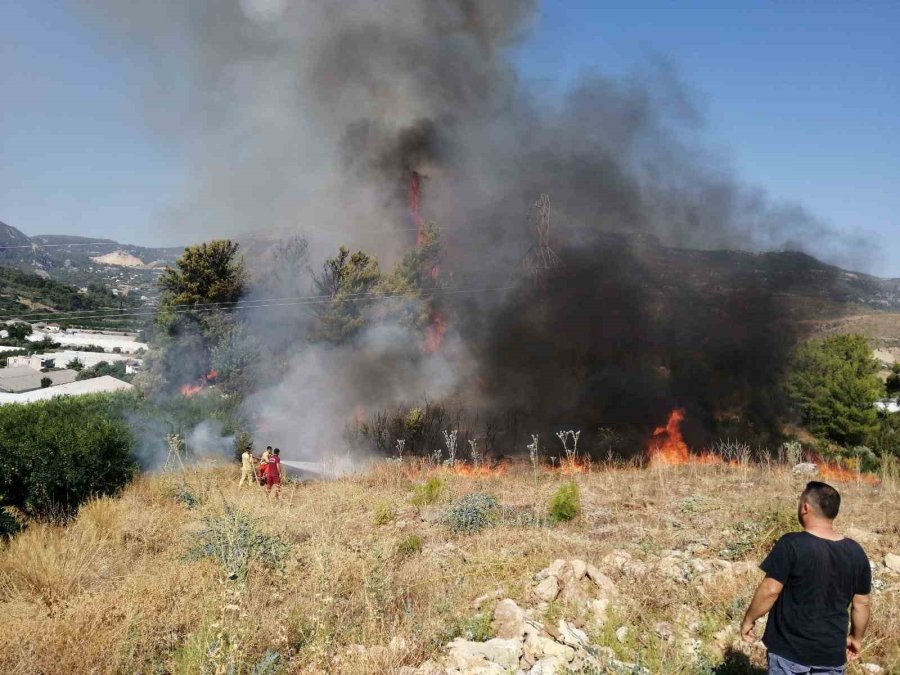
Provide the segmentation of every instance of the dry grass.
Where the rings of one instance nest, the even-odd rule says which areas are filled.
[[[695,549],[699,558],[717,558],[727,548],[736,560],[758,560],[769,540],[790,523],[800,483],[781,467],[600,468],[574,477],[580,489],[582,511],[574,521],[557,525],[500,524],[470,535],[453,535],[438,519],[452,500],[472,492],[484,492],[520,512],[544,515],[552,494],[572,477],[514,467],[500,476],[474,477],[441,474],[446,487],[435,504],[411,504],[426,474],[407,475],[398,465],[385,463],[357,476],[303,485],[286,485],[280,499],[268,499],[260,489],[237,489],[237,470],[218,468],[140,479],[119,498],[90,502],[67,529],[33,525],[0,552],[0,672],[33,673],[259,673],[268,672],[393,673],[438,654],[442,645],[460,633],[483,636],[494,600],[475,601],[485,595],[509,596],[525,605],[532,574],[556,558],[580,558],[597,563],[613,549],[627,549],[635,558],[650,559],[668,549]],[[654,638],[651,627],[655,621],[684,622],[685,607],[695,609],[699,638],[709,647],[716,632],[737,622],[758,575],[740,575],[702,586],[671,581],[641,582],[610,571],[626,600],[614,606],[614,620],[591,637],[632,660],[637,656],[655,672],[690,673],[698,671],[678,647]],[[225,511],[253,514],[260,532],[288,543],[291,551],[280,567],[267,568],[262,557],[251,562],[246,580],[233,579],[212,560],[190,557],[206,518],[220,518]],[[864,545],[878,563],[888,551],[900,552],[900,492],[895,478],[881,485],[841,484],[845,507],[838,524]],[[886,577],[888,588],[877,593],[865,658],[900,671],[900,602],[897,579]],[[620,624],[631,627],[630,638],[619,642],[612,633]],[[578,608],[551,607],[550,613],[578,612]],[[402,545],[418,536],[422,548]]]

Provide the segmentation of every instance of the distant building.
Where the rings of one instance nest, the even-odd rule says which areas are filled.
[[[29,403],[42,400],[47,400],[60,396],[66,396],[129,391],[134,389],[133,385],[110,376],[104,376],[95,378],[63,384],[21,393],[8,393],[0,392],[0,405],[19,403]]]
[[[61,370],[45,372],[26,366],[13,366],[15,367],[0,368],[0,392],[9,393],[21,393],[43,388],[42,381],[46,378],[50,379],[51,386],[73,383],[76,379],[78,373],[74,370]]]
[[[84,367],[89,368],[94,366],[101,362],[113,363],[126,362],[126,373],[129,373],[129,368],[140,366],[141,360],[129,354],[121,353],[88,352],[73,350],[64,350],[42,354],[15,356],[8,357],[8,366],[26,366],[37,369],[66,366],[74,360],[79,361]],[[55,365],[40,365],[48,360],[55,362]]]

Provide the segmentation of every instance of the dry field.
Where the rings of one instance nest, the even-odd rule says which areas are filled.
[[[430,658],[440,663],[448,642],[459,636],[479,642],[494,637],[493,613],[499,599],[511,598],[536,621],[554,627],[561,619],[581,628],[600,653],[641,665],[630,672],[674,673],[757,672],[763,653],[758,645],[734,652],[737,623],[760,573],[753,568],[775,537],[792,526],[795,501],[803,482],[778,465],[734,467],[695,465],[647,469],[603,467],[570,477],[521,464],[494,476],[465,476],[443,469],[414,471],[386,461],[359,475],[315,483],[286,485],[280,499],[268,499],[258,488],[238,489],[236,468],[215,467],[141,478],[118,498],[93,501],[67,528],[33,525],[0,552],[0,672],[25,674],[86,673],[414,673]],[[881,484],[839,483],[845,503],[837,524],[865,547],[876,568],[875,610],[862,661],[881,665],[885,672],[900,672],[900,576],[884,568],[885,554],[900,551],[900,481],[887,475]],[[604,617],[598,618],[574,600],[537,601],[534,575],[557,559],[582,560],[599,568],[616,586]],[[454,533],[443,516],[451,505],[473,491],[492,495],[503,507],[497,522],[475,533]],[[580,486],[582,512],[571,522],[551,524],[545,518],[552,493],[572,479]],[[429,493],[422,488],[429,476],[438,477]]]

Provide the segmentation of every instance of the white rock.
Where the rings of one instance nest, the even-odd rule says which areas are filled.
[[[585,575],[587,571],[587,563],[581,560],[576,559],[570,561],[571,568],[574,576],[576,580],[581,580]]]
[[[619,571],[623,571],[625,565],[632,560],[632,556],[627,551],[620,549],[615,549],[610,553],[603,557],[601,561],[604,567],[615,569]]]
[[[534,588],[534,595],[541,600],[548,602],[555,600],[559,593],[560,588],[558,578],[555,576],[547,576]]]
[[[572,647],[559,643],[547,636],[529,633],[526,638],[523,649],[527,660],[534,663],[546,657],[556,657],[562,659],[566,662],[571,662],[575,655],[575,651]]]
[[[861,669],[868,673],[875,675],[881,675],[885,673],[885,669],[879,665],[874,663],[866,663],[860,665]]]
[[[896,573],[900,573],[900,555],[893,553],[888,553],[885,557],[884,562],[885,566],[892,571]]]
[[[657,564],[657,570],[661,576],[669,580],[683,582],[687,580],[687,576],[680,560],[674,556],[668,556],[661,559]]]
[[[551,565],[537,573],[534,577],[536,581],[541,581],[550,576],[559,576],[563,570],[564,566],[566,566],[566,561],[563,559],[555,559]]]
[[[554,657],[542,658],[534,664],[528,672],[528,675],[562,675],[565,671],[566,663],[561,659]]]
[[[461,669],[481,667],[488,665],[480,662],[486,661],[500,667],[500,672],[505,672],[505,669],[517,669],[522,652],[522,646],[519,641],[499,638],[494,638],[483,643],[463,640],[458,638],[448,645],[449,664]]]
[[[629,630],[627,626],[622,626],[615,631],[615,636],[619,643],[625,643],[629,633]]]
[[[598,628],[603,628],[608,618],[608,611],[610,603],[610,600],[606,598],[601,598],[599,599],[592,600],[588,603],[591,613],[591,617],[595,626]]]
[[[507,639],[512,639],[521,641],[524,637],[525,627],[525,612],[512,600],[507,598],[498,602],[495,608],[491,627],[493,634],[500,638]]]
[[[589,643],[586,633],[567,621],[561,619],[558,624],[559,636],[559,641],[577,650],[587,647]]]
[[[671,625],[667,622],[663,621],[659,621],[654,624],[653,630],[656,636],[667,642],[674,640],[674,631]]]
[[[684,656],[694,662],[698,660],[702,653],[703,644],[701,640],[694,638],[690,638],[681,642],[681,649]]]
[[[818,474],[818,466],[813,463],[802,462],[795,465],[792,469],[792,473],[797,476],[814,476]]]
[[[592,565],[587,565],[586,571],[588,578],[590,578],[601,592],[602,597],[613,597],[617,595],[617,589],[615,583],[607,576]]]

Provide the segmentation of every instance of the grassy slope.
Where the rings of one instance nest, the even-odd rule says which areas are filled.
[[[279,500],[267,500],[260,490],[236,488],[236,469],[207,469],[140,479],[118,499],[102,499],[85,507],[76,522],[65,529],[34,525],[0,553],[0,672],[34,673],[115,672],[227,672],[213,667],[234,658],[240,672],[249,672],[270,648],[288,659],[285,672],[390,673],[437,655],[442,645],[466,629],[483,639],[496,597],[511,597],[526,606],[532,575],[556,558],[579,558],[601,565],[602,557],[618,547],[649,563],[666,550],[698,546],[697,557],[717,558],[721,549],[737,546],[738,559],[757,561],[773,536],[790,522],[801,483],[782,467],[646,469],[609,469],[578,476],[584,509],[574,522],[553,527],[496,526],[474,535],[453,535],[434,518],[451,500],[473,491],[489,492],[504,504],[541,512],[565,477],[519,467],[500,477],[474,478],[445,474],[447,490],[435,506],[413,507],[409,501],[425,476],[404,474],[395,465],[382,465],[360,476],[287,487]],[[736,623],[759,574],[736,576],[702,586],[652,577],[642,580],[604,569],[617,583],[623,599],[615,602],[608,627],[590,635],[596,644],[606,644],[631,661],[636,655],[655,672],[697,673],[680,649],[655,637],[650,627],[659,619],[673,622],[684,606],[697,608],[699,624],[694,633],[714,661],[713,634]],[[252,569],[245,583],[227,580],[224,570],[213,562],[185,560],[205,516],[222,514],[224,508],[248,511],[259,518],[262,530],[290,542],[291,551],[283,570]],[[838,525],[858,539],[879,564],[887,551],[900,552],[900,486],[894,478],[880,486],[841,483],[845,506]],[[888,587],[875,595],[873,620],[864,658],[900,672],[900,578],[882,575]],[[185,487],[202,502],[190,510],[172,495]],[[399,544],[413,534],[421,536],[423,548],[398,552]],[[551,606],[549,612],[574,618],[580,608]],[[631,626],[631,637],[620,643],[613,634],[619,625]],[[477,608],[476,598],[497,592]]]

